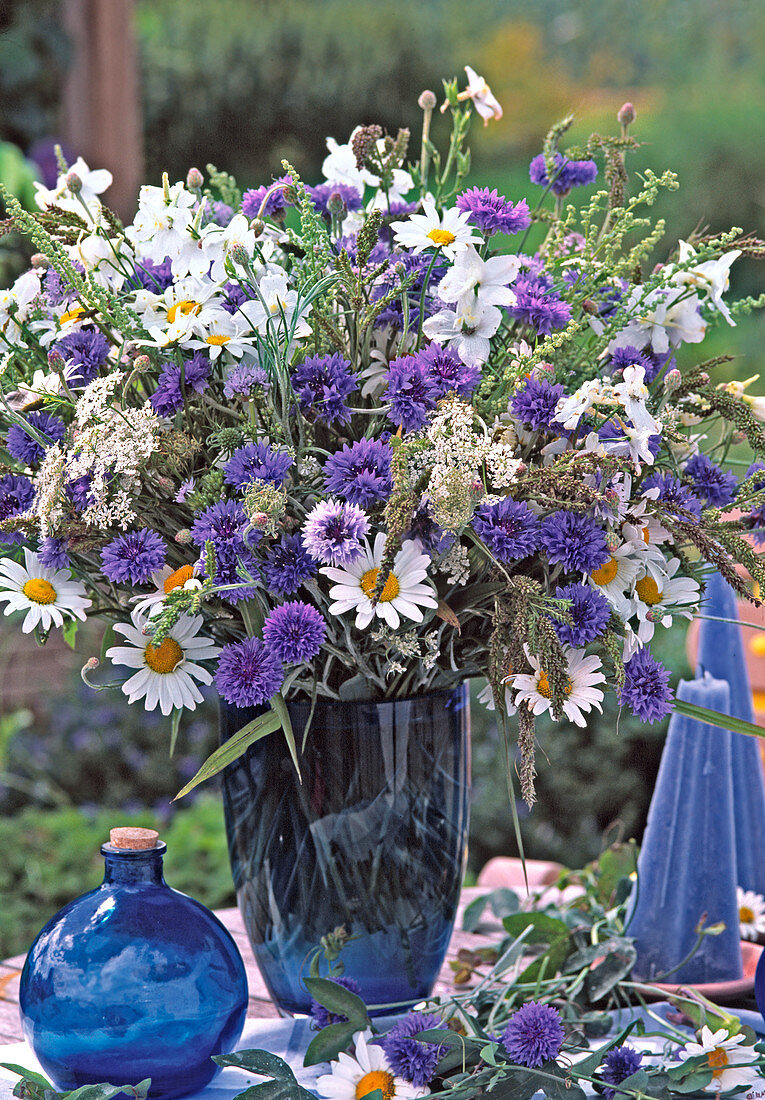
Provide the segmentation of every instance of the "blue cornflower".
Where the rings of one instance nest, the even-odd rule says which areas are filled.
[[[393,1073],[418,1087],[427,1086],[435,1075],[436,1068],[445,1048],[439,1044],[419,1041],[413,1037],[424,1031],[446,1027],[438,1013],[424,1013],[410,1011],[404,1020],[397,1023],[378,1041],[385,1053]]]
[[[249,398],[255,392],[266,389],[269,385],[266,371],[261,367],[253,364],[239,363],[229,373],[224,384],[224,395],[231,400],[237,397]]]
[[[278,596],[293,595],[304,581],[315,574],[317,566],[307,553],[298,534],[282,535],[280,542],[271,548],[263,564],[263,572],[269,591]]]
[[[326,623],[317,608],[302,601],[293,601],[277,606],[266,619],[263,628],[263,638],[267,645],[283,663],[297,664],[312,660],[320,651],[326,636]]]
[[[172,261],[166,257],[162,263],[155,263],[149,259],[140,259],[136,260],[133,276],[123,284],[123,288],[134,289],[144,289],[156,294],[160,294],[175,281],[172,271]]]
[[[71,481],[66,482],[65,487],[65,492],[74,507],[78,511],[83,511],[95,503],[95,497],[92,491],[92,481],[90,475],[85,474]]]
[[[625,1044],[609,1051],[603,1061],[603,1068],[601,1072],[602,1080],[612,1085],[618,1085],[637,1071],[641,1066],[643,1054],[632,1047]],[[613,1100],[617,1091],[613,1088],[604,1088],[602,1092],[605,1100]]]
[[[389,419],[406,432],[414,431],[422,427],[427,421],[429,413],[435,409],[439,391],[430,374],[428,367],[424,362],[413,356],[408,355],[391,361],[388,367],[388,385],[384,396],[390,403]]]
[[[249,520],[240,503],[230,500],[220,501],[198,513],[190,531],[193,542],[202,548],[207,540],[212,541],[217,555],[228,552],[235,554],[248,549],[262,537],[262,532],[250,528]]]
[[[235,550],[225,546],[215,551],[215,572],[211,579],[216,587],[221,587],[220,597],[233,604],[253,598],[257,588],[243,579],[243,573],[255,577],[258,567],[254,555],[248,550],[241,548]],[[202,578],[207,576],[205,555],[204,554],[197,564],[197,571]]]
[[[47,537],[41,541],[38,551],[38,559],[45,567],[56,569],[68,568],[71,563],[67,552],[68,544],[67,540],[54,537]]]
[[[597,178],[598,170],[594,160],[569,160],[560,153],[556,153],[554,158],[555,172],[550,188],[555,195],[562,196],[567,194],[572,188],[590,184]],[[541,186],[547,187],[550,182],[548,178],[544,155],[540,154],[532,159],[529,168],[529,174],[532,182]]]
[[[353,504],[365,508],[372,504],[387,499],[393,488],[391,473],[391,449],[388,443],[362,438],[336,452],[328,458],[325,464],[325,488],[330,492]]]
[[[218,667],[215,677],[215,683],[220,696],[233,705],[244,708],[258,706],[267,702],[280,690],[284,677],[283,667],[276,656],[259,638],[249,637],[240,642],[224,646],[219,657]]]
[[[686,463],[684,474],[693,481],[693,488],[698,495],[705,498],[707,505],[714,507],[722,507],[730,503],[735,499],[738,487],[738,480],[734,472],[726,471],[714,463],[705,454],[697,454]]]
[[[451,348],[444,349],[437,343],[432,343],[414,355],[417,362],[425,367],[431,381],[437,389],[439,398],[445,396],[448,392],[453,391],[463,398],[469,398],[481,380],[481,372],[478,367],[465,365]]]
[[[35,491],[30,480],[24,476],[11,473],[0,477],[0,520],[4,520],[16,515],[22,514],[30,508],[35,498]],[[20,532],[0,532],[0,544],[5,546],[21,544],[26,540]]]
[[[541,523],[541,543],[550,562],[562,564],[566,570],[590,574],[611,558],[603,528],[589,517],[575,512],[562,510],[549,515]]]
[[[526,503],[513,501],[509,496],[498,502],[489,504],[485,503],[479,505],[473,518],[472,524],[475,531],[498,560],[508,562],[523,558],[535,552],[539,546],[540,530],[539,520]]]
[[[150,398],[151,405],[159,416],[172,417],[183,405],[184,400],[181,385],[181,367],[176,363],[166,361],[161,370],[157,388]],[[191,391],[202,393],[207,389],[211,365],[208,357],[202,352],[197,352],[193,357],[185,362],[183,370],[183,381],[187,396]]]
[[[279,221],[283,220],[286,214],[287,206],[294,205],[286,200],[284,188],[280,188],[273,191],[267,201],[262,214],[260,214],[260,208],[271,184],[244,192],[241,204],[241,211],[248,219],[252,219],[259,215],[263,217],[270,217]],[[273,182],[292,185],[293,181],[291,175],[285,175]]]
[[[19,424],[13,424],[8,430],[6,442],[7,449],[13,458],[27,465],[36,465],[43,457],[47,448],[40,443]],[[33,412],[28,414],[26,418],[30,426],[35,429],[49,440],[48,446],[62,439],[65,432],[64,422],[59,418],[46,412]]]
[[[222,308],[228,313],[233,316],[245,302],[249,300],[248,296],[244,289],[238,283],[228,282],[223,289],[225,297],[221,303]]]
[[[560,1052],[565,1036],[560,1014],[553,1006],[530,1001],[519,1008],[510,1019],[501,1035],[500,1040],[510,1060],[516,1064],[535,1069],[548,1061],[556,1058]]]
[[[307,516],[302,533],[303,543],[309,555],[317,561],[334,566],[350,564],[358,558],[362,552],[361,540],[369,531],[369,522],[364,512],[355,505],[330,498],[317,504]]]
[[[552,290],[552,281],[548,276],[535,277],[531,274],[518,277],[513,285],[516,300],[514,305],[509,307],[507,311],[511,316],[532,328],[538,335],[549,335],[552,331],[564,327],[571,318],[570,306],[559,298],[558,294]]]
[[[652,723],[663,718],[671,712],[674,695],[669,685],[669,672],[659,661],[652,657],[648,646],[644,646],[625,664],[626,680],[620,698],[621,703],[627,703],[634,715],[644,722]]]
[[[347,1021],[347,1017],[338,1013],[332,1013],[313,998],[309,1010],[313,1026],[318,1030],[335,1023],[343,1023]],[[359,985],[352,977],[341,977],[328,979],[360,997],[361,991]]]
[[[272,483],[277,486],[282,486],[288,470],[293,464],[293,458],[287,453],[273,448],[266,443],[249,443],[237,449],[223,467],[226,483],[236,489],[243,489],[256,480]]]
[[[515,205],[493,189],[474,187],[457,196],[456,205],[461,212],[470,212],[469,222],[474,225],[487,237],[497,233],[514,234],[529,227],[531,219],[527,202],[524,198]]]
[[[351,364],[338,353],[331,355],[309,357],[295,368],[292,374],[292,384],[303,411],[313,413],[317,419],[327,424],[336,422],[347,423],[351,415],[344,399],[352,392],[358,389],[358,383],[351,370]]]
[[[687,521],[691,518],[700,519],[702,507],[702,502],[684,485],[670,474],[663,474],[656,472],[648,476],[641,484],[641,489],[643,493],[652,488],[659,488],[658,498],[669,513],[673,513],[680,519]]]
[[[647,376],[650,370],[653,366],[653,362],[649,354],[632,346],[628,345],[613,350],[611,354],[611,370],[612,374],[621,371],[630,366],[642,366]]]
[[[214,200],[208,203],[206,209],[207,217],[207,221],[222,227],[227,227],[234,215],[234,211],[232,207],[224,202],[219,200]]]
[[[160,536],[152,529],[140,529],[116,537],[103,548],[101,555],[101,567],[105,576],[115,583],[128,582],[133,585],[142,584],[149,580],[152,574],[163,567],[166,556],[166,545]]]
[[[362,203],[362,199],[357,189],[352,185],[339,182],[329,182],[312,187],[308,187],[307,192],[313,204],[319,213],[326,218],[330,217],[327,206],[329,200],[332,195],[340,196],[348,212],[352,212],[360,210]]]
[[[49,351],[58,352],[66,363],[66,379],[69,387],[84,386],[94,380],[100,367],[104,365],[109,355],[110,345],[107,339],[99,330],[83,328],[60,338]]]
[[[573,647],[585,646],[604,633],[609,621],[611,613],[609,605],[603,594],[586,585],[571,584],[566,586],[556,588],[556,598],[570,600],[571,604],[569,611],[572,621],[571,626],[554,620],[554,627],[560,641]]]
[[[557,404],[565,392],[562,384],[552,384],[544,380],[538,380],[532,375],[526,381],[522,388],[516,391],[510,402],[511,411],[523,424],[537,431],[549,431],[553,426]]]

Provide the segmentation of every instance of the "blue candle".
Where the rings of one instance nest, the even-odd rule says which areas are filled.
[[[704,938],[696,954],[666,980],[674,984],[725,981],[743,976],[736,898],[736,850],[730,733],[676,713],[671,720],[639,857],[637,893],[627,934],[636,939],[637,959],[632,975],[643,980],[662,980],[661,975],[681,963],[697,939],[695,928],[706,913],[706,924],[725,922],[723,934]],[[678,684],[678,698],[717,711],[729,712],[730,698],[728,683],[708,676]]]
[[[741,628],[738,620],[737,599],[734,591],[719,573],[713,572],[708,579],[703,612],[708,615],[737,620],[732,624],[701,619],[698,639],[697,676],[707,671],[715,678],[727,680],[730,688],[730,715],[750,722],[754,721],[753,703]],[[765,895],[765,780],[758,742],[754,737],[733,733],[731,739],[734,813],[737,825],[736,838],[737,882],[742,887]]]

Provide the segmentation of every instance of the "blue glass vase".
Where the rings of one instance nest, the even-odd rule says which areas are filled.
[[[342,925],[350,938],[340,953],[345,976],[354,979],[372,1014],[403,1010],[430,995],[451,936],[465,866],[469,805],[469,702],[466,684],[454,689],[388,702],[317,700],[309,725],[310,704],[298,702],[288,704],[300,761],[301,784],[280,731],[260,740],[223,773],[224,807],[233,875],[239,906],[261,974],[277,1007],[284,1013],[307,1013],[311,999],[302,983],[321,940]],[[225,741],[258,713],[221,702],[221,737]]]
[[[249,993],[243,962],[233,939],[218,919],[199,902],[166,886],[161,866],[166,845],[159,841],[150,849],[121,848],[112,843],[102,845],[106,871],[102,885],[65,906],[41,931],[29,951],[21,976],[19,1001],[24,1034],[44,1070],[59,1090],[70,1090],[90,1083],[134,1084],[151,1077],[149,1097],[160,1100],[183,1096],[203,1088],[219,1070],[210,1056],[233,1050],[242,1032]]]

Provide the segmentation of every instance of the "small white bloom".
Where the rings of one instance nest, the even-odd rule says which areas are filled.
[[[744,939],[757,940],[760,935],[765,933],[765,897],[751,890],[745,890],[738,886],[737,891],[737,903],[739,920],[740,936]]]
[[[476,110],[484,121],[484,126],[488,125],[489,119],[500,120],[503,114],[502,108],[484,78],[478,75],[472,67],[464,66],[468,79],[468,87],[456,97],[459,101],[472,100]]]
[[[168,565],[164,565],[161,569],[152,574],[151,581],[155,586],[155,590],[146,596],[135,596],[130,599],[136,604],[135,609],[142,614],[152,616],[160,612],[168,593],[178,587],[185,587],[194,578],[193,565],[184,565],[174,570]]]
[[[496,334],[502,319],[501,311],[495,306],[482,304],[479,299],[475,298],[470,304],[462,302],[458,310],[442,310],[426,320],[423,325],[423,331],[428,338],[444,345],[452,345],[462,362],[469,366],[480,366],[488,360],[491,350],[490,338]]]
[[[613,386],[613,394],[624,406],[627,417],[638,431],[655,434],[660,431],[660,425],[647,410],[645,403],[649,395],[649,391],[644,381],[645,373],[644,367],[640,365],[633,365],[625,368],[622,375],[622,381]]]
[[[634,542],[625,542],[612,551],[609,559],[585,578],[589,585],[602,593],[623,618],[627,617],[628,603],[626,593],[632,586],[640,571],[641,564]]]
[[[616,336],[607,347],[611,353],[617,348],[631,346],[641,349],[647,347],[660,354],[668,353],[670,346],[677,346],[682,343],[698,343],[704,339],[707,326],[699,310],[699,302],[696,295],[685,296],[684,288],[657,288],[646,295],[644,288],[638,286],[633,289],[628,300],[628,310],[633,319]]]
[[[568,681],[563,711],[567,718],[583,729],[586,725],[585,715],[594,707],[600,712],[604,693],[594,685],[605,682],[600,658],[596,656],[585,656],[585,650],[566,649]],[[516,674],[509,677],[511,688],[515,693],[514,702],[517,707],[525,703],[536,717],[551,709],[551,691],[547,674],[536,657],[527,651],[527,656],[533,670],[533,674]]]
[[[721,295],[728,290],[730,283],[730,269],[733,263],[741,254],[741,250],[733,250],[713,260],[708,260],[687,269],[674,271],[673,282],[693,286],[707,293],[709,302],[719,311],[730,325],[735,326],[735,323],[726,304]],[[679,241],[679,263],[685,263],[697,254],[695,249],[685,241]]]
[[[495,256],[484,262],[472,244],[471,245],[456,256],[452,269],[441,280],[438,286],[438,297],[446,303],[458,303],[458,308],[464,306],[468,309],[476,297],[482,305],[511,306],[516,302],[516,296],[508,287],[516,277],[520,268],[520,259],[516,256]]]
[[[83,215],[83,202],[92,216],[96,216],[100,207],[99,197],[113,182],[112,174],[106,169],[91,170],[80,156],[66,173],[59,174],[56,185],[53,189],[49,190],[39,183],[35,182],[36,193],[35,200],[41,210],[54,206]],[[71,194],[67,180],[70,173],[77,176],[81,185],[78,195]]]
[[[474,233],[473,228],[468,224],[469,212],[461,212],[455,207],[444,210],[440,216],[432,198],[424,198],[423,203],[423,213],[410,215],[406,221],[391,222],[391,227],[395,232],[396,241],[416,254],[430,248],[440,248],[448,259],[453,260],[458,253],[472,244],[482,244],[482,238]]]
[[[698,583],[691,578],[675,576],[681,564],[679,558],[673,558],[664,564],[663,576],[643,565],[636,579],[630,601],[628,617],[637,616],[640,624],[637,633],[642,644],[646,644],[652,639],[657,621],[666,628],[672,627],[674,614],[690,620],[698,607],[700,592]]]
[[[293,339],[308,336],[311,332],[310,326],[305,319],[311,310],[311,306],[300,301],[298,294],[295,290],[289,289],[287,275],[283,272],[279,274],[266,274],[259,280],[258,287],[261,298],[249,300],[240,307],[240,311],[257,331],[275,334],[284,337],[289,334]]]
[[[424,1086],[416,1086],[395,1075],[382,1048],[370,1042],[372,1036],[371,1029],[354,1035],[355,1058],[341,1051],[336,1060],[331,1063],[331,1073],[320,1076],[315,1084],[323,1100],[360,1100],[378,1090],[386,1100],[415,1100],[428,1095],[430,1090]]]
[[[82,583],[72,579],[69,571],[53,569],[43,566],[34,552],[24,549],[25,567],[8,558],[0,560],[0,602],[6,602],[5,616],[25,609],[27,613],[22,626],[22,633],[29,634],[39,624],[43,630],[63,626],[65,616],[86,621],[85,609],[93,602],[87,598]]]
[[[597,405],[610,399],[611,395],[611,386],[600,378],[585,381],[572,395],[565,395],[560,398],[556,406],[555,419],[568,430],[574,430],[583,416]]]
[[[758,1081],[762,1081],[752,1063],[757,1060],[758,1055],[752,1046],[741,1046],[747,1037],[742,1033],[729,1037],[727,1030],[722,1028],[714,1032],[705,1024],[701,1030],[700,1043],[688,1042],[679,1053],[681,1063],[704,1054],[708,1065],[712,1070],[712,1079],[705,1091],[725,1092],[735,1087],[743,1091]]]

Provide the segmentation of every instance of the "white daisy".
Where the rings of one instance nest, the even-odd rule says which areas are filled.
[[[85,609],[93,602],[87,598],[85,588],[81,582],[72,579],[69,570],[48,568],[41,563],[35,553],[24,549],[25,567],[7,558],[0,562],[0,601],[6,601],[5,616],[23,610],[27,611],[22,627],[22,633],[31,633],[39,624],[43,630],[49,630],[52,626],[63,627],[64,617],[86,619]]]
[[[161,643],[155,647],[144,631],[149,621],[139,610],[133,610],[130,623],[115,624],[114,630],[128,641],[130,645],[110,647],[106,655],[115,664],[138,670],[122,685],[122,690],[128,697],[130,704],[145,697],[145,710],[152,711],[159,705],[162,713],[167,716],[173,708],[194,710],[197,703],[202,702],[202,696],[194,680],[209,686],[213,679],[212,673],[194,662],[215,658],[220,651],[210,638],[197,634],[203,622],[202,616],[182,615]]]
[[[605,682],[600,659],[596,656],[585,656],[584,650],[566,649],[565,654],[567,660],[568,683],[566,689],[567,698],[563,705],[563,710],[566,717],[580,727],[586,727],[584,715],[594,707],[600,711],[604,693],[594,685]],[[551,690],[546,671],[541,666],[539,660],[527,651],[527,656],[534,674],[516,674],[510,678],[511,687],[515,692],[515,706],[526,704],[536,717],[549,710],[551,705]]]
[[[186,589],[202,587],[202,583],[195,576],[193,566],[186,564],[174,570],[167,564],[151,575],[151,580],[155,587],[154,591],[144,596],[137,596],[130,598],[136,605],[135,609],[142,614],[152,617],[160,611],[169,592],[178,587]]]
[[[363,1100],[378,1090],[386,1100],[413,1100],[428,1095],[430,1091],[426,1086],[415,1086],[394,1074],[382,1048],[369,1042],[372,1036],[371,1030],[354,1034],[355,1058],[341,1051],[336,1061],[331,1062],[331,1073],[320,1076],[316,1083],[319,1095],[326,1100]]]
[[[712,1079],[705,1091],[725,1092],[735,1087],[743,1092],[757,1081],[761,1081],[756,1068],[752,1064],[758,1056],[754,1048],[748,1045],[742,1047],[738,1045],[745,1042],[746,1036],[742,1033],[730,1037],[726,1029],[722,1028],[714,1032],[705,1024],[701,1030],[701,1043],[688,1042],[679,1053],[679,1061],[684,1062],[702,1055],[706,1056],[706,1063],[712,1070]]]
[[[588,583],[603,594],[612,605],[626,618],[628,603],[626,592],[631,588],[641,569],[641,565],[634,542],[629,541],[612,550],[610,557],[604,564],[585,577]]]
[[[765,934],[765,897],[751,890],[745,890],[739,886],[737,890],[737,904],[739,919],[740,934],[743,939],[757,940],[760,934]]]
[[[438,603],[429,584],[420,583],[425,579],[430,558],[421,552],[416,542],[407,539],[397,554],[376,605],[372,600],[384,554],[386,535],[379,532],[371,549],[366,539],[361,555],[352,563],[344,568],[328,567],[319,571],[335,582],[329,594],[333,602],[329,609],[332,614],[339,615],[353,609],[357,611],[355,626],[364,630],[375,616],[384,619],[393,630],[399,627],[401,615],[420,623],[424,619],[422,608],[436,608]]]
[[[432,198],[424,198],[423,203],[423,214],[413,214],[405,221],[397,221],[390,224],[395,233],[396,241],[416,254],[433,247],[440,248],[448,259],[453,260],[457,253],[471,245],[483,243],[482,238],[474,234],[472,227],[467,224],[470,216],[469,211],[461,212],[455,207],[444,210],[440,216]]]
[[[477,696],[477,701],[484,705],[488,711],[492,711],[496,710],[494,696],[491,684],[488,682]],[[512,692],[509,686],[505,686],[504,701],[505,710],[508,716],[513,716],[516,712],[516,708],[513,703]]]
[[[681,564],[679,558],[673,558],[664,564],[663,574],[656,575],[655,570],[648,570],[644,565],[640,570],[635,581],[627,617],[637,616],[639,621],[638,636],[643,645],[652,639],[656,623],[660,622],[665,628],[671,628],[674,614],[690,620],[698,605],[700,593],[699,584],[691,578],[675,576]]]

